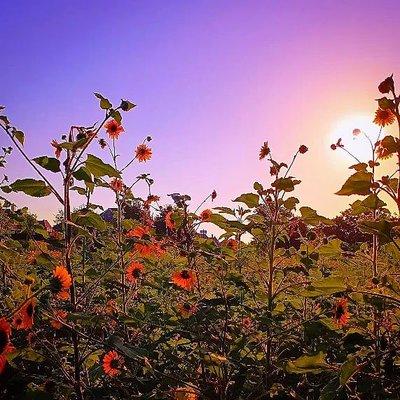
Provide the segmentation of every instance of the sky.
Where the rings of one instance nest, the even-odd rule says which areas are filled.
[[[326,1],[322,0],[252,1],[148,1],[24,1],[15,0],[2,2],[0,84],[0,100],[12,122],[25,132],[27,154],[32,157],[53,153],[50,142],[69,130],[70,125],[90,125],[102,117],[94,92],[99,92],[117,104],[122,97],[139,105],[124,117],[124,132],[118,141],[121,165],[130,159],[136,146],[148,135],[152,136],[153,159],[147,163],[133,164],[124,179],[129,182],[142,173],[150,173],[155,180],[153,191],[167,204],[167,193],[178,192],[192,195],[192,210],[214,189],[219,193],[214,203],[204,206],[233,205],[231,201],[241,193],[252,191],[253,181],[270,182],[267,164],[258,160],[259,148],[267,139],[277,160],[288,162],[300,145],[307,145],[310,151],[297,159],[292,173],[302,181],[296,193],[304,205],[311,206],[326,216],[334,216],[354,199],[334,195],[348,175],[352,161],[328,147],[336,138],[343,137],[355,152],[363,152],[363,144],[352,140],[351,131],[360,124],[374,137],[378,131],[371,125],[378,95],[377,84],[391,73],[399,75],[400,56],[396,43],[400,30],[397,18],[400,8],[399,1]],[[60,207],[52,197],[39,199],[10,195],[10,199],[21,205],[27,204],[41,218],[51,219]],[[15,151],[5,171],[11,180],[36,175]],[[110,191],[101,190],[95,196],[95,202],[111,207],[113,197]],[[0,133],[0,146],[9,146],[8,138]],[[108,155],[97,147],[91,153]],[[143,189],[138,188],[136,194],[144,195]],[[49,178],[59,179],[50,173]]]

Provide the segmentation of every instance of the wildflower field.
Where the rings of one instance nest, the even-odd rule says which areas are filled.
[[[170,205],[161,205],[149,174],[139,175],[133,182],[124,179],[124,171],[152,160],[151,136],[139,142],[129,163],[120,166],[118,140],[124,133],[124,118],[134,118],[136,105],[126,99],[117,104],[95,92],[99,105],[99,121],[90,126],[71,125],[69,133],[49,143],[49,154],[31,158],[24,134],[1,106],[0,122],[1,134],[6,136],[10,147],[3,147],[0,163],[2,169],[0,223],[0,399],[103,399],[246,400],[287,399],[307,400],[372,399],[400,399],[400,242],[399,235],[400,191],[400,137],[383,134],[387,125],[400,126],[399,99],[392,75],[378,85],[375,136],[354,127],[353,136],[370,144],[370,158],[360,159],[340,138],[330,149],[349,153],[349,176],[335,195],[348,196],[351,206],[330,220],[294,197],[301,181],[294,176],[297,160],[320,150],[297,145],[292,159],[282,161],[266,140],[256,155],[265,166],[265,180],[249,184],[249,190],[224,207],[218,204],[218,192],[206,193],[202,204],[192,204],[189,194],[173,193]],[[25,207],[20,208],[7,199],[10,192],[21,192],[29,196],[57,199],[61,211],[53,227],[42,223]],[[10,182],[7,177],[7,159],[12,152],[20,152],[32,169],[32,175]],[[92,194],[103,189],[115,194],[115,204],[106,216],[101,205],[92,203]],[[139,184],[148,189],[148,197],[138,198],[134,193]],[[212,224],[220,236],[209,236],[201,229]],[[79,194],[81,202],[73,203],[71,193]]]

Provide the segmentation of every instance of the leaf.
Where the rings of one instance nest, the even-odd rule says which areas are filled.
[[[23,132],[18,130],[16,130],[13,132],[13,136],[19,141],[21,145],[24,145],[25,137]]]
[[[374,192],[373,194],[371,194],[360,203],[360,205],[369,209],[371,209],[375,210],[383,207],[386,206],[386,203],[380,199],[379,198]]]
[[[110,115],[113,119],[114,119],[120,124],[122,120],[122,117],[120,112],[118,111],[113,110]]]
[[[60,172],[60,162],[58,159],[50,157],[50,158],[46,156],[43,156],[35,158],[32,160],[34,161],[43,168],[52,172],[57,173],[55,172]]]
[[[79,169],[74,172],[73,173],[73,177],[74,175],[75,179],[80,180],[78,181],[92,182],[92,180],[91,173],[84,167],[80,167]]]
[[[234,200],[232,201],[236,202],[240,202],[246,204],[249,208],[253,208],[258,206],[259,204],[259,195],[252,193],[246,193],[241,195]]]
[[[336,293],[343,292],[347,289],[341,277],[329,277],[324,279],[314,282],[309,286],[301,293],[303,296],[312,298],[317,297],[324,295],[330,295]]]
[[[121,100],[120,108],[124,111],[127,112],[137,106],[133,103],[127,100]]]
[[[262,191],[264,190],[262,184],[261,184],[258,182],[254,182],[253,186],[254,190],[258,191]]]
[[[276,189],[285,191],[286,192],[290,192],[294,190],[295,186],[295,185],[300,183],[300,181],[296,180],[291,179],[293,178],[288,177],[286,178],[279,178],[272,182],[271,186],[276,188]]]
[[[73,213],[71,217],[72,221],[78,225],[85,227],[88,226],[95,228],[101,231],[104,231],[107,227],[107,226],[106,222],[102,219],[100,215],[95,213],[92,211],[88,211],[83,213],[81,212]]]
[[[285,208],[289,210],[292,210],[296,208],[296,204],[300,203],[299,202],[299,200],[295,197],[289,197],[289,198],[285,200],[283,204],[284,204]]]
[[[323,223],[327,225],[332,225],[332,221],[327,218],[317,214],[317,212],[313,209],[309,207],[301,207],[300,210],[301,215],[304,222],[309,225],[313,225],[314,226],[320,224],[318,223]]]
[[[106,175],[110,177],[120,177],[120,173],[116,170],[110,165],[105,163],[99,158],[93,155],[89,154],[88,155],[85,164],[87,170],[96,177],[101,177]]]
[[[17,180],[9,186],[13,191],[18,192],[23,192],[28,195],[35,197],[41,197],[48,196],[51,192],[50,188],[46,185],[44,181],[32,179],[20,179],[22,180]]]
[[[355,357],[350,357],[346,362],[342,364],[340,371],[340,385],[342,386],[346,385],[347,382],[350,378],[357,370],[357,365]]]
[[[354,174],[350,176],[340,190],[335,194],[340,195],[345,195],[347,196],[356,194],[359,195],[367,195],[371,193],[372,173],[363,171],[359,171]]]
[[[321,351],[315,355],[304,355],[292,361],[288,361],[285,368],[287,372],[300,374],[305,373],[312,373],[316,374],[326,370],[330,369],[330,365],[325,362],[326,354]]]
[[[359,221],[358,225],[361,231],[366,233],[375,234],[380,237],[380,244],[388,243],[392,241],[392,236],[391,232],[393,227],[397,225],[396,223],[385,220],[377,221],[369,221]]]
[[[104,97],[100,94],[98,93],[94,93],[95,96],[99,99],[100,99],[100,108],[105,109],[109,109],[113,106],[112,105],[108,99]]]
[[[341,246],[342,241],[336,238],[331,240],[326,244],[318,248],[318,253],[321,255],[328,256],[332,257],[340,255],[342,253]]]

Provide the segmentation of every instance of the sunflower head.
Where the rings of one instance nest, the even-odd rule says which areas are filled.
[[[386,109],[384,110],[379,108],[375,113],[374,123],[382,127],[384,127],[391,124],[395,121],[396,117],[390,109]]]
[[[119,355],[116,351],[108,351],[110,352],[106,353],[103,359],[103,369],[106,374],[112,377],[113,377],[121,373],[121,370],[123,366],[124,361],[123,357]]]
[[[53,274],[53,276],[51,280],[50,285],[52,293],[57,294],[67,291],[71,286],[72,284],[72,280],[71,276],[68,271],[64,266],[58,266],[54,269]]]
[[[111,139],[118,139],[119,136],[123,131],[124,133],[124,129],[121,124],[114,119],[110,119],[104,126],[107,132],[107,133]]]
[[[196,283],[196,276],[195,274],[192,270],[184,269],[183,270],[173,273],[172,277],[172,281],[175,285],[184,289],[189,290],[193,289],[193,288]]]
[[[348,322],[350,317],[350,315],[348,311],[348,300],[345,298],[341,298],[336,302],[334,312],[334,318],[337,324],[341,327],[345,326]]]
[[[139,145],[138,145],[135,151],[135,156],[138,160],[140,162],[145,162],[151,159],[152,155],[152,151],[150,147],[149,147],[145,144],[141,144]]]
[[[141,262],[134,261],[132,262],[131,262],[126,271],[126,277],[127,281],[132,283],[136,283],[137,281],[142,275],[144,268],[143,264],[139,263]]]

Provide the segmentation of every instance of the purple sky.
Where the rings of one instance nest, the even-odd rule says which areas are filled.
[[[372,116],[377,83],[391,73],[397,73],[400,57],[396,43],[400,30],[397,19],[400,9],[399,1],[144,1],[69,1],[3,1],[0,34],[3,59],[0,65],[1,92],[0,103],[7,106],[7,115],[27,136],[27,151],[31,157],[52,153],[49,143],[74,124],[88,125],[101,117],[93,92],[98,91],[117,103],[121,97],[131,99],[139,106],[124,119],[125,132],[119,141],[122,160],[128,160],[136,145],[148,134],[152,135],[154,156],[150,163],[133,166],[128,173],[127,181],[142,172],[150,172],[156,181],[154,191],[166,201],[166,193],[177,192],[192,194],[194,207],[215,188],[219,194],[217,204],[225,204],[242,192],[251,190],[253,182],[265,180],[265,164],[258,162],[258,150],[263,141],[269,140],[276,156],[285,161],[300,144],[307,144],[311,150],[298,161],[294,173],[304,182],[298,192],[302,202],[332,216],[351,201],[333,195],[347,175],[347,159],[328,150],[336,127],[344,118],[357,124],[357,116]],[[29,198],[29,206],[42,217],[51,217],[59,207],[49,196],[46,201]],[[36,177],[15,153],[10,160],[6,173],[13,179],[24,176]],[[111,206],[112,194],[103,192],[96,197],[98,202]],[[8,145],[6,137],[0,134],[0,145]],[[22,205],[21,196],[11,196],[16,200]]]

